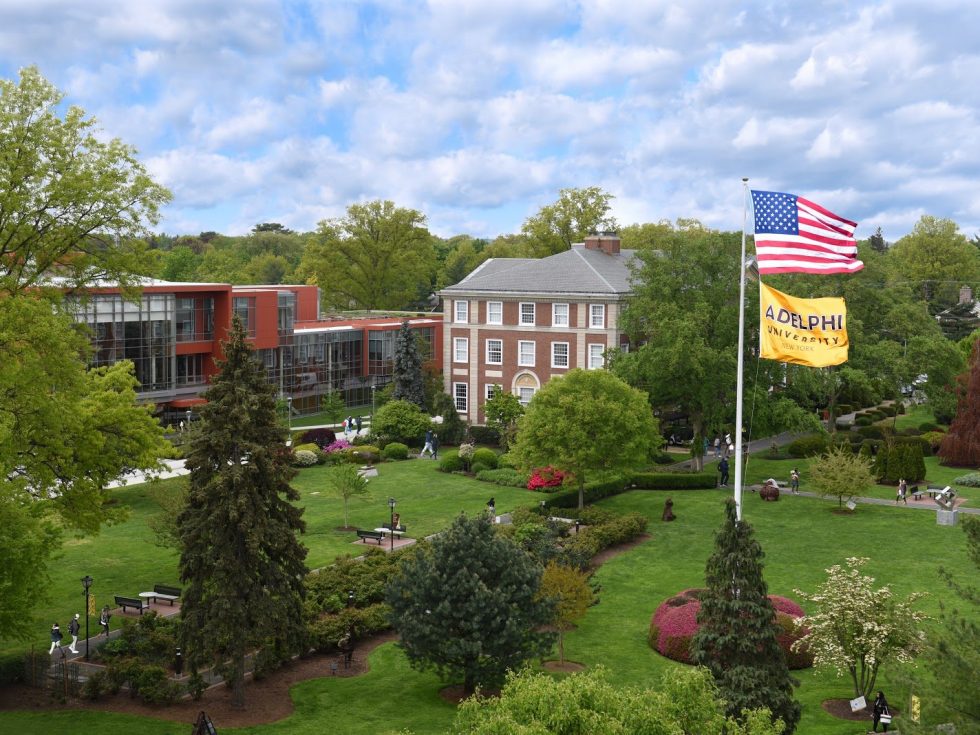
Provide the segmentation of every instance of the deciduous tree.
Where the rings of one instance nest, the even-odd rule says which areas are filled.
[[[612,195],[595,186],[580,189],[568,188],[560,190],[558,199],[555,203],[542,207],[537,214],[527,219],[522,226],[522,233],[526,238],[534,257],[546,257],[569,249],[573,243],[583,241],[587,235],[596,231],[613,230],[617,227],[615,220],[609,213]]]
[[[547,601],[551,601],[554,606],[551,622],[558,634],[559,664],[565,664],[564,633],[574,629],[575,625],[586,613],[588,609],[595,601],[595,594],[589,582],[589,574],[573,567],[561,565],[553,559],[545,567],[538,596]]]
[[[524,415],[525,411],[517,396],[509,392],[505,392],[498,386],[492,397],[484,403],[484,412],[487,425],[496,430],[500,437],[501,446],[506,450],[516,437],[519,419]]]
[[[801,707],[793,698],[794,681],[777,638],[780,630],[776,624],[776,615],[763,576],[763,552],[759,543],[753,537],[753,529],[744,521],[737,521],[734,501],[730,499],[725,504],[725,522],[715,538],[715,550],[705,566],[706,589],[700,597],[701,606],[697,619],[699,628],[692,642],[692,660],[710,670],[729,716],[742,719],[745,711],[768,707],[774,717],[782,720],[788,733],[793,732],[800,718]]]
[[[431,427],[431,419],[414,403],[403,400],[390,400],[378,409],[372,420],[371,430],[374,434],[386,437],[388,440],[402,442],[412,446],[419,443],[427,430]]]
[[[646,461],[651,450],[660,446],[662,440],[646,396],[643,392],[631,387],[608,371],[573,369],[563,376],[554,377],[534,395],[520,424],[513,451],[525,469],[549,465],[573,474],[579,489],[579,508],[584,507],[584,486],[589,476],[604,471],[620,471],[634,467]]]
[[[889,249],[888,260],[891,266],[901,278],[913,282],[920,288],[924,299],[934,305],[955,303],[960,284],[980,280],[980,253],[959,230],[958,225],[952,220],[924,214],[913,228],[912,233],[901,238]]]
[[[345,463],[337,465],[331,469],[327,476],[327,483],[333,495],[343,501],[344,509],[344,528],[349,528],[348,515],[349,503],[352,498],[368,499],[369,495],[368,484],[368,479],[361,474],[357,466],[353,464]]]
[[[947,434],[943,440],[939,450],[942,464],[965,467],[975,467],[980,465],[980,338],[974,344],[969,373],[964,377],[964,388],[961,392],[955,416]]]
[[[821,496],[831,498],[836,497],[842,507],[845,497],[849,500],[857,496],[863,491],[875,484],[869,461],[863,456],[853,454],[849,448],[834,447],[824,454],[811,460],[809,471],[809,483]]]
[[[827,570],[827,580],[812,594],[797,590],[797,594],[811,602],[816,611],[797,620],[797,624],[808,632],[794,645],[794,649],[805,646],[813,653],[815,666],[833,668],[839,676],[847,674],[852,679],[854,697],[871,697],[880,667],[887,662],[911,663],[922,649],[926,638],[921,626],[926,616],[914,607],[914,602],[922,596],[914,593],[903,600],[896,599],[888,586],[874,589],[875,578],[862,573],[861,567],[869,560],[853,557],[846,560],[846,568],[836,564]]]
[[[543,655],[552,648],[553,635],[539,631],[550,618],[550,605],[538,597],[542,569],[534,559],[508,539],[496,533],[487,515],[471,519],[460,514],[446,532],[434,539],[430,548],[407,560],[387,588],[386,599],[391,608],[391,620],[401,639],[400,644],[414,669],[435,669],[442,677],[462,678],[465,695],[473,693],[477,685],[491,686],[502,682],[506,670],[518,668],[526,661]]]
[[[275,394],[246,339],[240,319],[235,317],[228,341],[224,343],[225,357],[205,396],[209,402],[200,408],[200,420],[190,443],[186,464],[191,473],[187,505],[177,521],[181,540],[180,575],[185,585],[181,609],[183,645],[195,666],[207,662],[224,666],[235,707],[245,705],[244,672],[246,654],[257,647],[271,645],[278,656],[299,651],[304,637],[303,604],[306,549],[296,536],[305,529],[301,509],[293,504],[300,496],[288,483],[293,475],[285,442],[287,434],[276,413]]]

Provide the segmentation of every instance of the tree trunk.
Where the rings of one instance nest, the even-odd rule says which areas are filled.
[[[584,478],[579,481],[578,505],[578,509],[581,510],[584,508],[584,487],[585,483]]]
[[[563,631],[559,629],[558,634],[558,643],[559,659],[559,663],[563,666],[565,661],[564,648],[563,635]]]
[[[472,671],[467,671],[464,675],[463,694],[464,698],[470,696],[475,692],[476,684],[475,676]]]
[[[240,646],[234,653],[231,668],[231,680],[230,682],[232,691],[231,704],[233,709],[241,710],[245,708],[245,682],[244,678],[245,656],[244,646]]]

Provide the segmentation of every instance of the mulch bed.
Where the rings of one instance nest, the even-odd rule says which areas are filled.
[[[865,709],[852,712],[849,699],[829,699],[823,701],[821,705],[823,710],[834,717],[845,720],[854,721],[867,721],[869,731],[872,723],[872,715],[870,709]],[[894,717],[900,711],[889,703],[889,709]]]
[[[643,534],[632,541],[610,547],[598,553],[591,561],[590,566],[594,569],[596,569],[606,562],[618,555],[628,551],[645,542],[653,537],[649,534]]]
[[[568,661],[561,663],[559,661],[549,660],[542,663],[542,668],[549,672],[562,673],[573,673],[582,671],[586,668],[585,665],[578,662]]]

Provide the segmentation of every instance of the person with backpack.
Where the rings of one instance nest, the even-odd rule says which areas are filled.
[[[720,482],[720,487],[727,487],[729,479],[729,463],[727,457],[723,457],[719,462]]]
[[[99,621],[102,628],[102,635],[108,637],[110,632],[109,627],[109,621],[111,617],[110,609],[108,605],[104,605],[101,612]]]
[[[799,490],[800,476],[798,471],[795,467],[791,472],[790,477],[790,481],[791,491],[795,494],[799,494]]]
[[[80,629],[80,624],[79,622],[80,614],[76,613],[69,624],[69,632],[72,637],[72,640],[69,646],[69,652],[77,654],[76,646]]]
[[[49,655],[53,653],[56,649],[60,648],[61,642],[63,638],[63,635],[57,622],[54,622],[50,631],[51,639],[51,645],[49,651]]]

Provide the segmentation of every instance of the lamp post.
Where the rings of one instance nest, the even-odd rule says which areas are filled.
[[[291,409],[293,398],[290,396],[286,398],[287,406],[287,418],[288,428],[291,436]]]
[[[394,509],[396,505],[396,501],[393,497],[389,497],[388,501],[388,505],[390,509],[390,548],[393,552],[394,540]]]
[[[372,383],[371,388],[372,404],[371,417],[372,427],[373,425],[373,417],[375,410],[375,397],[376,385]]]
[[[348,592],[347,605],[348,608],[352,608],[354,605],[355,597],[355,593],[353,589]]]
[[[89,592],[93,579],[88,575],[87,575],[81,579],[84,588],[86,616],[85,619],[85,625],[86,645],[85,660],[89,661]]]

